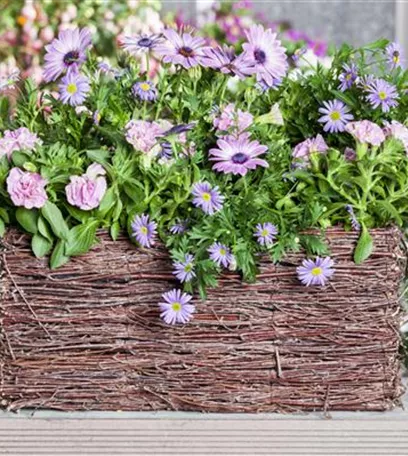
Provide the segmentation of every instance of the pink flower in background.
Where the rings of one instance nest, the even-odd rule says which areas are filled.
[[[345,130],[353,136],[358,142],[363,143],[369,144],[375,146],[379,146],[385,140],[385,136],[382,129],[374,123],[366,120],[361,121],[351,122],[346,125]]]
[[[101,165],[95,163],[89,166],[85,174],[81,176],[70,176],[70,182],[66,187],[66,194],[68,202],[72,205],[78,207],[83,210],[91,210],[98,207],[107,189],[107,184],[105,176],[106,172]]]
[[[22,206],[28,209],[43,207],[48,198],[45,190],[46,180],[42,178],[40,174],[37,173],[25,172],[17,168],[12,168],[7,178],[7,190],[14,205],[17,206]]]
[[[249,112],[245,112],[239,109],[237,110],[234,104],[230,103],[225,107],[220,116],[214,119],[213,124],[218,130],[223,131],[231,132],[237,135],[245,131],[248,127],[252,125],[253,121],[253,116]]]
[[[25,127],[21,127],[16,130],[5,130],[4,135],[0,140],[0,157],[7,155],[9,159],[14,151],[32,151],[37,145],[41,145],[42,141],[38,137],[38,136]]]

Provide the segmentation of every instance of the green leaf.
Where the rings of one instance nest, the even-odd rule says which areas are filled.
[[[111,227],[110,229],[110,233],[111,237],[114,241],[116,241],[119,235],[120,231],[120,225],[118,222],[114,222]]]
[[[4,235],[6,230],[5,222],[4,221],[0,216],[0,237],[1,239]]]
[[[32,238],[32,244],[31,242],[32,249],[34,253],[37,258],[41,258],[48,254],[50,251],[53,243],[41,235],[39,234],[35,234]]]
[[[38,230],[37,226],[38,218],[38,211],[34,209],[27,209],[23,207],[19,207],[16,211],[16,218],[20,225],[28,232],[32,234],[36,234]]]
[[[327,255],[329,252],[328,246],[324,240],[324,239],[315,235],[302,235],[300,238],[300,242],[303,248],[306,250],[307,254],[311,254],[320,256]]]
[[[95,150],[88,150],[86,153],[89,159],[95,162],[102,164],[106,163],[109,157],[110,153],[108,150],[102,149],[97,149]]]
[[[59,240],[56,245],[51,256],[50,261],[50,267],[51,269],[55,269],[65,264],[69,261],[69,257],[65,255],[65,251],[66,245],[65,241]]]
[[[14,151],[12,155],[12,160],[13,164],[17,167],[23,168],[25,163],[30,161],[30,156],[23,152],[19,151]]]
[[[78,225],[73,228],[69,231],[65,252],[66,255],[71,256],[77,256],[85,253],[89,251],[95,241],[98,222],[94,220],[87,224]]]
[[[61,212],[59,208],[53,203],[48,200],[41,210],[41,212],[44,217],[50,225],[52,230],[57,237],[64,240],[67,240],[69,229],[67,224],[63,217]]]
[[[6,209],[0,207],[0,217],[6,222],[4,223],[9,223],[10,221],[9,216],[6,210]]]
[[[356,264],[362,264],[365,260],[369,258],[372,253],[373,249],[373,242],[372,237],[367,229],[363,226],[361,234],[354,252],[354,260]]]
[[[103,217],[113,206],[115,203],[117,198],[116,195],[116,191],[114,187],[110,187],[106,192],[100,204],[98,213]]]
[[[38,219],[38,223],[37,224],[39,233],[45,238],[52,242],[53,240],[53,236],[51,231],[50,230],[49,226],[43,217],[40,215]]]

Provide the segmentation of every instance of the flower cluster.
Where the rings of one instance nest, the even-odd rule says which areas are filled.
[[[368,62],[365,50],[343,48],[328,65],[301,66],[308,53],[299,50],[290,61],[276,30],[253,24],[244,30],[242,43],[233,49],[220,42],[209,41],[187,28],[125,34],[117,38],[123,50],[119,67],[92,58],[92,37],[88,29],[66,29],[46,47],[44,75],[48,85],[37,87],[29,79],[21,84],[22,95],[10,109],[8,118],[0,121],[0,229],[11,221],[26,229],[25,216],[38,225],[28,231],[47,234],[51,267],[58,267],[71,256],[83,254],[95,245],[98,228],[108,229],[115,240],[124,230],[139,249],[168,248],[173,264],[173,276],[180,286],[165,293],[159,305],[160,315],[166,324],[188,323],[195,310],[193,296],[216,286],[219,274],[239,274],[247,281],[256,281],[258,258],[265,255],[278,263],[288,251],[303,251],[304,262],[293,266],[293,281],[300,286],[328,286],[339,266],[324,241],[324,231],[337,224],[354,231],[359,239],[354,254],[356,264],[365,260],[370,250],[370,229],[394,224],[405,226],[408,221],[408,145],[406,76],[401,48],[385,40],[372,46]],[[159,61],[160,73],[149,71]]]

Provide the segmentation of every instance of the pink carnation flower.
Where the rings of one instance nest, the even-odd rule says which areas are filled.
[[[148,154],[157,144],[157,139],[163,134],[163,130],[161,126],[156,122],[151,122],[140,120],[132,120],[125,126],[126,130],[126,139],[129,143],[133,145],[136,150]]]
[[[25,127],[21,127],[14,131],[8,130],[4,131],[4,136],[0,140],[0,157],[7,155],[9,159],[13,152],[21,150],[27,151],[31,151],[38,145],[42,144],[42,141],[33,133]]]
[[[46,180],[41,177],[38,173],[25,172],[17,168],[12,168],[7,179],[7,190],[14,205],[17,206],[22,206],[28,209],[43,207],[48,198],[45,190]]]
[[[385,140],[385,136],[382,130],[379,126],[374,123],[367,120],[362,121],[350,122],[346,125],[345,130],[353,136],[358,142],[363,143],[369,144],[375,146],[379,146]]]
[[[245,112],[239,109],[237,110],[234,104],[230,102],[225,108],[222,112],[220,116],[214,119],[213,124],[218,130],[230,132],[237,136],[241,133],[245,131],[248,127],[252,125],[253,121],[253,116],[249,112]]]
[[[298,159],[302,159],[305,161],[309,161],[309,156],[313,153],[321,153],[323,154],[327,152],[328,146],[325,141],[323,137],[319,134],[314,138],[309,138],[302,142],[297,145],[294,149],[292,154],[294,158]]]
[[[384,132],[386,136],[391,136],[401,141],[407,154],[408,154],[408,128],[404,125],[397,121],[393,120],[391,123],[387,123]]]
[[[103,175],[107,174],[101,165],[94,163],[88,167],[87,172],[81,176],[70,176],[70,182],[65,188],[68,202],[72,205],[78,207],[83,210],[91,210],[98,207],[106,191],[107,187],[106,179]]]

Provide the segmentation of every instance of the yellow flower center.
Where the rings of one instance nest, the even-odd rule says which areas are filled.
[[[150,85],[146,83],[141,83],[139,86],[141,90],[145,91],[149,91],[150,89]]]
[[[341,115],[339,111],[333,111],[330,115],[331,120],[336,121],[340,120],[341,119]]]
[[[174,302],[172,305],[172,310],[176,312],[182,311],[181,310],[182,306],[180,302]]]
[[[387,97],[387,96],[386,92],[382,91],[381,90],[378,94],[378,95],[381,100],[385,100]]]
[[[225,256],[226,254],[226,250],[222,248],[221,248],[219,252],[221,256]]]
[[[268,236],[269,232],[267,229],[263,229],[261,233],[261,236],[264,237]]]
[[[211,195],[208,193],[206,192],[202,194],[202,199],[207,202],[211,200]]]
[[[17,21],[18,25],[23,26],[27,23],[27,18],[21,15],[20,14],[17,18]]]
[[[191,264],[187,264],[184,268],[184,271],[187,272],[187,273],[192,271],[192,266]]]
[[[352,76],[352,74],[348,73],[346,76],[346,80],[351,80]]]
[[[77,85],[75,83],[72,83],[68,84],[66,89],[69,94],[75,94],[77,91]]]
[[[148,231],[147,227],[141,227],[140,229],[141,233],[146,235],[147,233],[148,235]]]
[[[314,276],[318,276],[322,274],[323,272],[322,268],[318,267],[316,267],[312,269],[311,274]]]

